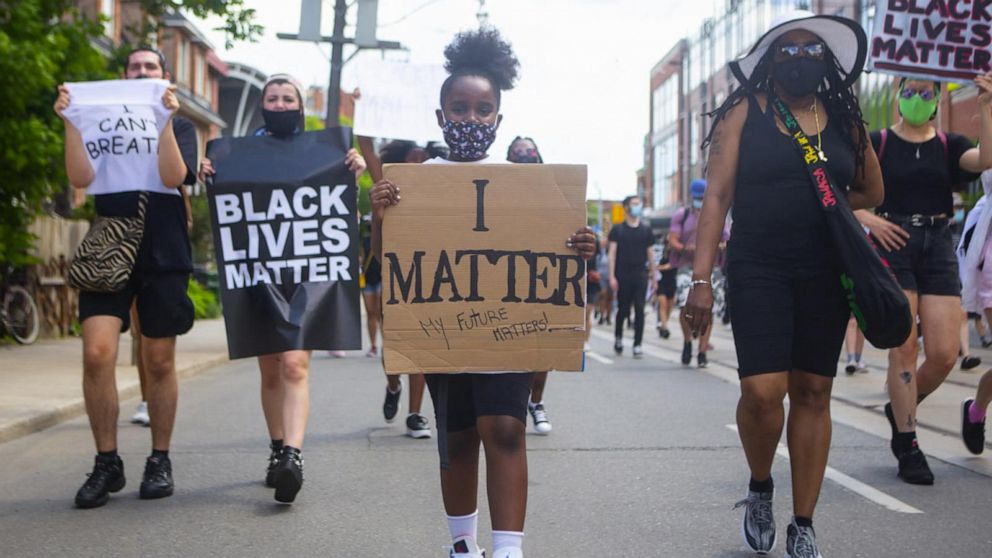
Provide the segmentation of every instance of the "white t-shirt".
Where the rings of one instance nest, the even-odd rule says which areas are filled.
[[[161,99],[169,85],[169,81],[157,79],[134,79],[91,82],[65,83],[70,95],[70,104],[63,114],[81,133],[85,150],[95,173],[94,180],[87,189],[89,195],[109,194],[131,191],[144,191],[180,195],[178,189],[166,187],[162,182],[158,168],[158,148],[159,138],[169,118],[169,112]]]

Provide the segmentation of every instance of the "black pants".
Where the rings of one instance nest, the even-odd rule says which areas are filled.
[[[643,335],[645,319],[645,306],[647,287],[647,273],[643,273],[628,276],[622,275],[617,277],[618,285],[618,311],[615,329],[615,337],[621,340],[624,328],[632,304],[634,309],[634,346],[641,345]]]

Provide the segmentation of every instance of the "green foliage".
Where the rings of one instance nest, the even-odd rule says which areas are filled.
[[[62,123],[52,109],[57,93],[57,85],[63,82],[107,78],[105,60],[91,45],[90,38],[101,34],[101,25],[80,18],[69,0],[22,0],[15,2],[0,1],[0,265],[20,266],[31,262],[30,252],[35,239],[26,230],[37,214],[41,213],[45,202],[64,189],[66,184],[62,148],[63,142]]]
[[[245,7],[245,0],[122,0],[129,3],[139,3],[150,18],[150,22],[143,29],[131,30],[142,38],[151,36],[157,29],[156,21],[163,15],[176,9],[203,19],[209,16],[220,16],[225,22],[214,30],[225,32],[225,48],[230,49],[235,41],[254,41],[261,37],[264,28],[255,22],[256,10]]]
[[[188,286],[187,294],[194,304],[195,319],[214,319],[220,317],[221,313],[221,308],[216,295],[196,281],[191,279]]]
[[[325,129],[326,127],[323,119],[315,115],[306,115],[305,118],[305,131],[316,131]]]
[[[190,238],[194,263],[207,264],[214,262],[214,250],[208,197],[204,195],[195,196],[191,195],[190,200],[194,225],[190,233]]]

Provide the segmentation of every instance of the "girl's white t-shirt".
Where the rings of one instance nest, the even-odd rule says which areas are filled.
[[[166,187],[162,182],[158,168],[158,146],[160,135],[169,121],[170,112],[163,104],[162,98],[170,84],[164,79],[135,79],[91,82],[65,83],[70,95],[70,103],[64,113],[69,122],[80,131],[86,153],[95,173],[94,179],[87,189],[89,195],[111,194],[132,191],[147,191],[180,196],[178,189]]]

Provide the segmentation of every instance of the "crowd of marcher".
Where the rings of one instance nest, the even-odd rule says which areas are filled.
[[[898,79],[898,122],[885,130],[868,132],[854,87],[864,65],[867,41],[859,24],[843,18],[794,11],[776,21],[745,56],[729,65],[740,84],[715,111],[704,145],[708,150],[707,177],[691,182],[689,203],[672,215],[662,237],[645,220],[644,200],[634,195],[623,200],[625,218],[601,238],[585,226],[568,238],[567,247],[586,260],[586,341],[594,320],[614,327],[614,352],[623,356],[626,328],[633,327],[632,358],[642,358],[647,300],[655,300],[660,338],[670,339],[674,313],[682,331],[682,364],[706,368],[713,324],[719,317],[733,329],[741,387],[736,419],[750,475],[746,483],[742,532],[747,547],[762,555],[776,547],[772,462],[784,428],[791,456],[793,516],[786,529],[786,557],[819,558],[813,518],[825,472],[831,437],[830,400],[845,337],[848,375],[866,371],[860,315],[849,304],[837,245],[830,231],[825,199],[856,216],[885,260],[911,307],[913,328],[903,343],[889,350],[887,416],[898,477],[911,484],[933,484],[934,477],[916,437],[917,411],[963,356],[962,369],[979,366],[967,349],[968,323],[992,319],[992,208],[983,197],[964,220],[951,195],[981,174],[985,196],[992,188],[992,74],[977,77],[980,145],[934,126],[942,89],[938,82],[909,78]],[[175,115],[179,105],[174,85],[161,98],[169,117],[158,144],[158,185],[141,191],[91,191],[100,217],[147,216],[132,275],[122,291],[80,293],[83,346],[83,390],[97,453],[93,468],[74,499],[79,508],[100,507],[125,486],[124,464],[117,452],[118,399],[114,383],[118,338],[132,324],[138,329],[143,401],[133,420],[150,425],[152,441],[139,496],[151,499],[173,495],[174,483],[169,451],[178,398],[175,364],[176,337],[191,329],[194,310],[185,290],[192,267],[188,235],[189,213],[181,188],[216,174],[210,159],[197,158],[197,139],[189,121]],[[478,558],[478,484],[483,450],[495,558],[522,558],[528,484],[525,432],[528,414],[539,435],[553,430],[545,398],[548,371],[509,371],[485,374],[410,374],[406,434],[417,439],[433,435],[421,403],[426,386],[433,404],[441,453],[440,488],[451,538],[450,557]],[[505,157],[490,151],[502,120],[501,95],[517,83],[519,63],[510,45],[492,28],[458,34],[445,51],[447,77],[440,89],[436,116],[447,148],[404,141],[358,140],[363,152],[349,150],[344,163],[357,176],[368,170],[376,181],[369,194],[372,212],[361,217],[366,233],[359,253],[371,359],[381,355],[383,221],[402,199],[402,185],[383,178],[381,164],[544,164],[534,139],[515,137]],[[310,351],[292,350],[258,357],[262,406],[270,448],[264,478],[279,503],[292,503],[303,486],[303,445],[309,410]],[[264,84],[260,108],[265,124],[254,135],[285,139],[304,132],[304,88],[288,75],[276,75]],[[76,189],[127,178],[114,167],[92,168],[78,129],[65,118],[65,160],[68,179]],[[962,404],[962,436],[970,452],[983,452],[985,413],[992,398],[992,370],[983,376],[976,395]],[[128,55],[123,78],[169,78],[162,53],[141,47]],[[386,423],[399,416],[403,381],[388,374],[382,411]],[[62,117],[74,101],[63,86],[54,109]]]

